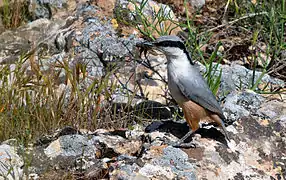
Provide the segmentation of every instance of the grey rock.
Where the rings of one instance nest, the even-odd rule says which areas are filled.
[[[85,177],[83,178],[88,179],[102,179],[108,177],[108,169],[106,165],[100,161],[96,161],[98,162],[93,164],[95,165],[92,165],[85,173]]]
[[[126,0],[118,0],[116,6],[115,11],[115,15],[117,15],[117,18],[122,19],[123,16],[124,18],[124,20],[130,23],[136,24],[141,21],[137,21],[137,19],[141,19],[140,18],[139,14],[135,14],[138,13],[127,8],[130,7],[134,7],[134,3],[142,4],[143,1],[141,0],[137,0],[132,3],[130,1]],[[155,13],[154,9],[162,9],[162,15],[171,19],[175,19],[175,15],[171,8],[168,5],[164,4],[158,3],[152,0],[149,0],[142,9],[142,13],[145,14],[143,15],[150,19],[155,19]],[[164,26],[164,24],[160,24],[163,26]]]
[[[98,8],[95,6],[89,3],[80,3],[77,8],[76,10],[76,14],[77,16],[81,16],[85,17],[86,21],[87,20],[93,21],[93,18],[89,17],[88,14],[90,14],[97,13],[98,9],[97,11]],[[88,16],[85,16],[86,15]]]
[[[248,91],[237,92],[233,92],[226,97],[225,102],[223,106],[223,110],[230,124],[235,121],[243,117],[251,115],[256,115],[257,113],[256,112],[260,106],[265,100],[262,96],[252,91],[248,90]]]
[[[131,179],[135,179],[136,175],[136,170],[137,172],[140,167],[136,164],[129,164],[121,163],[120,161],[118,169],[112,173],[111,172],[111,177],[114,177],[116,179],[121,179],[126,180]]]
[[[139,170],[140,175],[142,175],[152,179],[152,178],[157,179],[163,180],[164,179],[174,179],[176,177],[174,173],[172,171],[170,167],[164,167],[157,165],[149,164],[147,164]]]
[[[172,171],[179,176],[177,177],[179,178],[184,178],[190,180],[194,180],[196,179],[195,170],[194,166],[189,162],[188,161],[188,155],[180,149],[169,146],[163,150],[163,156],[154,161],[153,163],[160,166],[164,166],[171,167]]]
[[[222,67],[221,89],[221,91],[227,92],[231,92],[236,90],[240,90],[244,89],[251,88],[251,84],[253,76],[253,71],[248,69],[243,66],[236,64],[232,63],[231,66],[227,65],[220,66]],[[273,85],[277,85],[282,87],[286,84],[283,81],[275,78],[273,78],[266,74],[266,75],[263,76],[261,83],[265,84],[269,83]],[[261,74],[262,73],[257,71],[255,74],[254,82],[256,82]]]
[[[31,0],[29,6],[29,11],[33,19],[34,20],[44,18],[50,19],[52,16],[52,12],[50,7],[48,3],[44,3],[40,1],[36,0]]]
[[[285,129],[286,127],[286,116],[284,113],[283,117],[282,115],[279,122],[281,126]]]
[[[33,20],[44,18],[51,19],[53,15],[53,9],[55,8],[60,9],[66,7],[67,7],[67,0],[29,0],[29,11],[31,15]]]
[[[220,99],[224,97],[225,95],[234,91],[237,91],[246,89],[250,89],[251,87],[253,76],[253,70],[248,69],[243,66],[233,63],[230,65],[223,65],[219,64],[218,67],[217,71],[215,73],[216,76],[218,76],[220,72],[219,72],[221,68],[222,70],[222,74],[220,88],[218,94],[219,92],[219,97]],[[260,83],[258,84],[269,84],[275,86],[284,87],[286,83],[282,80],[275,78],[274,78],[267,74],[265,74],[262,78]],[[202,64],[197,62],[196,65],[201,72],[202,74],[206,72],[206,67]],[[262,73],[256,70],[255,75],[254,82],[256,82]]]
[[[44,4],[48,4],[52,6],[54,6],[58,8],[63,8],[67,2],[67,0],[38,0],[38,2]]]
[[[134,39],[131,35],[130,39],[118,38],[115,31],[112,26],[111,21],[104,22],[97,17],[94,17],[90,15],[96,13],[98,9],[94,6],[85,4],[82,4],[77,10],[77,15],[84,18],[84,26],[80,33],[74,33],[74,41],[80,45],[74,47],[75,49],[76,57],[71,64],[81,63],[86,65],[87,71],[88,74],[93,77],[101,77],[104,73],[104,65],[101,63],[111,64],[115,64],[119,66],[123,62],[125,56],[130,56],[130,51],[133,51],[135,43]],[[92,82],[86,82],[89,84]]]
[[[205,0],[189,0],[190,4],[196,8],[202,8],[205,4]]]
[[[140,139],[140,136],[141,138],[144,134],[144,129],[142,125],[135,124],[137,125],[132,126],[132,130],[127,130],[125,134],[128,139]]]
[[[9,180],[20,180],[23,176],[23,171],[22,166],[23,168],[24,163],[23,159],[17,154],[17,149],[16,145],[15,147],[5,144],[1,144],[3,145],[0,145],[0,180],[8,179]]]
[[[167,142],[168,143],[174,143],[178,141],[178,138],[173,135],[174,134],[162,132],[157,131],[153,131],[155,132],[148,133],[148,136],[151,142],[151,145],[155,146],[159,146]]]
[[[54,42],[55,37],[59,32],[60,27],[64,24],[64,21],[59,21],[55,22],[47,19],[38,19],[28,24],[13,31],[6,31],[0,35],[0,41],[2,42],[0,45],[0,64],[13,64],[18,60],[19,56],[24,54],[30,51],[35,45],[41,51],[42,49],[46,53],[54,53],[56,49]]]
[[[44,151],[47,156],[51,158],[53,158],[59,156],[77,156],[81,155],[85,156],[94,157],[96,149],[94,145],[94,141],[90,140],[88,139],[90,138],[80,135],[65,135],[60,137],[56,140],[49,144],[49,145]]]
[[[193,165],[189,162],[188,161],[188,155],[180,149],[171,147],[171,145],[163,149],[163,154],[160,156],[154,159],[150,162],[145,164],[139,171],[140,174],[147,177],[151,178],[166,179],[187,179],[192,180],[196,179],[195,170]]]

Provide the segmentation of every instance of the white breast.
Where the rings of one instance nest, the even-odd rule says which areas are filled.
[[[183,96],[177,85],[180,78],[184,77],[188,78],[188,77],[193,69],[193,68],[188,59],[186,58],[177,58],[173,57],[170,59],[168,59],[168,67],[167,65],[168,71],[168,87],[171,93],[171,94],[178,104],[182,103],[188,100],[187,99],[187,98]]]

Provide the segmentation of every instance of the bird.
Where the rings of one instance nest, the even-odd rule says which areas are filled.
[[[185,140],[194,133],[200,128],[199,122],[205,122],[214,123],[220,126],[224,132],[226,139],[229,140],[229,137],[225,126],[226,118],[223,113],[222,109],[216,98],[210,89],[206,81],[195,66],[187,49],[183,41],[178,37],[178,36],[169,35],[158,37],[155,41],[151,42],[147,41],[141,42],[138,46],[148,50],[156,50],[162,53],[166,56],[167,62],[167,66],[168,88],[171,95],[180,107],[182,108],[184,116],[190,128],[189,132],[179,140],[179,142],[174,144],[174,146],[183,146]]]

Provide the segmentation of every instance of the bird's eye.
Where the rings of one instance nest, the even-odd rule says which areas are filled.
[[[155,46],[170,47],[176,47],[184,50],[185,48],[185,44],[184,46],[183,42],[179,41],[163,41],[159,42],[155,42],[154,44]]]

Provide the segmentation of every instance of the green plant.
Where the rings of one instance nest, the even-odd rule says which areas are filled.
[[[184,3],[186,11],[186,23],[179,23],[179,26],[183,29],[187,29],[186,45],[187,47],[190,51],[194,60],[200,62],[205,66],[206,70],[204,74],[204,78],[205,77],[210,88],[215,96],[217,93],[220,85],[222,73],[222,70],[219,65],[223,57],[224,56],[219,56],[218,50],[221,45],[222,45],[220,41],[216,46],[215,49],[212,53],[207,60],[203,55],[203,51],[202,53],[201,47],[207,44],[210,39],[211,34],[207,32],[202,34],[199,34],[199,28],[194,25],[194,20],[189,17],[189,15],[187,5],[185,0]],[[216,73],[219,72],[218,74]]]
[[[155,39],[155,35],[159,36],[168,35],[175,29],[179,27],[178,26],[177,23],[173,21],[174,16],[171,10],[166,6],[161,5],[161,6],[157,11],[155,8],[151,9],[152,8],[148,6],[148,0],[142,0],[142,2],[138,3],[134,0],[129,0],[129,2],[133,5],[135,10],[133,11],[126,9],[120,8],[116,10],[117,18],[119,22],[136,27],[142,35],[143,35],[148,38],[153,40]],[[122,14],[129,16],[131,15],[133,19],[132,22],[126,21],[123,17],[122,19]],[[147,10],[148,8],[152,10],[152,15],[146,15]]]
[[[0,17],[2,20],[3,24],[5,28],[15,28],[19,26],[28,19],[30,18],[28,6],[28,2],[24,2],[19,0],[9,1],[11,0],[3,0],[3,5],[0,9]]]
[[[49,73],[45,72],[42,67],[44,63],[37,63],[29,59],[34,58],[32,54],[28,56],[22,56],[15,65],[0,65],[0,140],[12,138],[16,138],[26,146],[37,137],[44,134],[67,125],[75,127],[93,129],[101,127],[108,127],[111,125],[114,127],[121,127],[123,121],[119,120],[111,122],[113,116],[118,116],[114,112],[110,105],[113,94],[118,87],[117,83],[110,78],[118,68],[108,70],[104,76],[92,79],[86,75],[86,66],[82,64],[77,64],[72,68],[66,59],[61,62],[57,62],[57,68],[53,68]],[[57,82],[60,80],[60,74],[65,74],[67,84],[64,89],[60,89]],[[89,80],[89,84],[86,88],[82,88],[82,84]],[[32,62],[36,63],[33,68],[30,68]],[[104,103],[107,107],[101,107]],[[45,61],[43,58],[39,61]],[[28,73],[28,69],[32,70]],[[100,98],[102,95],[104,98]]]
[[[208,83],[212,91],[216,94],[219,88],[222,71],[219,68],[218,64],[214,65],[215,60],[217,60],[217,49],[212,54],[209,59],[205,59],[200,48],[208,42],[210,37],[210,33],[199,36],[198,29],[194,26],[193,19],[190,19],[188,15],[188,10],[185,0],[186,18],[186,23],[180,22],[175,21],[171,14],[171,11],[168,11],[166,16],[166,6],[163,6],[158,10],[153,9],[153,18],[148,17],[144,11],[147,8],[148,0],[143,0],[140,4],[136,3],[136,1],[130,0],[129,2],[134,5],[134,12],[130,10],[125,10],[124,13],[127,14],[132,14],[134,18],[134,22],[133,24],[123,20],[124,19],[117,19],[127,25],[131,25],[137,28],[139,31],[145,38],[154,40],[156,35],[161,36],[165,35],[169,35],[175,29],[187,29],[188,33],[186,39],[186,45],[189,50],[193,56],[195,61],[202,62],[206,69],[205,75]],[[168,21],[168,27],[163,25]],[[117,15],[123,12],[118,10]],[[223,58],[220,56],[219,61]],[[219,73],[217,76],[217,70]],[[116,17],[121,17],[120,15]]]
[[[252,80],[249,84],[249,88],[256,91],[261,92],[258,88],[259,83],[260,84],[263,77],[266,73],[270,73],[279,77],[283,77],[283,68],[285,68],[286,60],[281,58],[281,53],[286,50],[285,32],[286,12],[285,8],[286,4],[285,0],[277,1],[273,0],[269,1],[260,0],[253,3],[249,1],[241,0],[237,0],[230,4],[229,9],[230,13],[234,13],[236,18],[242,16],[247,18],[238,18],[242,20],[236,22],[238,26],[242,26],[247,28],[252,34],[252,46],[257,48],[257,42],[264,42],[266,45],[266,49],[264,52],[256,51],[256,53],[252,55],[252,62],[253,76]],[[262,72],[256,80],[255,75],[258,70]],[[257,14],[257,16],[249,16],[244,14],[249,14],[253,15]],[[258,61],[263,63],[259,68]],[[262,58],[262,52],[266,57]]]

